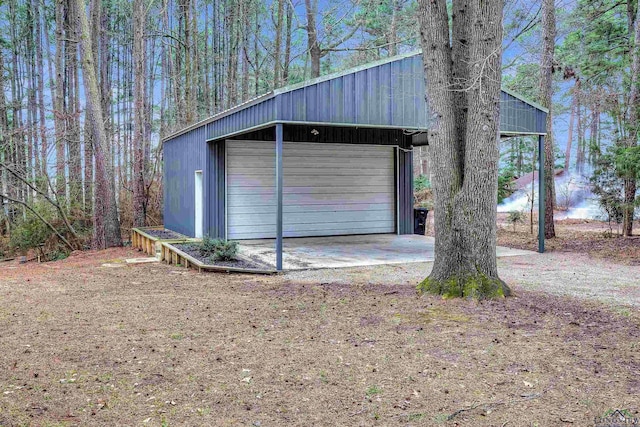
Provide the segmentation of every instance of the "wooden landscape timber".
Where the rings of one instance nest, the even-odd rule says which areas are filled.
[[[190,241],[198,241],[199,239],[190,238],[174,232],[182,237],[175,239],[164,239],[153,236],[145,232],[145,230],[165,230],[164,226],[154,226],[156,227],[132,228],[131,244],[133,248],[140,250],[151,256],[156,256],[158,251],[157,242],[169,242],[178,243]]]
[[[160,261],[171,265],[180,266],[187,268],[192,268],[196,269],[200,272],[206,271],[236,273],[263,274],[267,274],[268,275],[277,273],[277,271],[273,269],[255,269],[205,264],[188,254],[173,246],[167,241],[161,242]],[[241,255],[237,258],[249,260]]]

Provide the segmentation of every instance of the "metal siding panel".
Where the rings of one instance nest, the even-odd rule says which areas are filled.
[[[322,122],[331,122],[331,111],[333,108],[331,101],[331,85],[330,81],[326,81],[318,84],[316,92],[316,102],[314,103],[315,109],[315,116],[318,118],[317,121]]]
[[[306,111],[304,95],[304,89],[299,89],[291,92],[292,118],[295,121],[304,121],[305,119],[304,114],[305,116]]]
[[[366,100],[367,88],[367,84],[366,75],[363,75],[363,73],[357,73],[354,75],[355,101],[354,99],[355,111],[355,122],[357,123],[368,124],[368,119],[367,110],[368,106]]]
[[[389,122],[393,125],[397,125],[402,122],[400,121],[401,113],[401,109],[402,105],[399,98],[397,98],[399,93],[401,93],[400,86],[401,82],[396,78],[399,74],[399,63],[394,62],[390,64],[389,69]]]
[[[504,132],[509,132],[513,133],[517,132],[528,133],[545,133],[545,126],[541,126],[541,118],[546,118],[546,113],[531,105],[505,92],[501,92],[500,101],[500,130]]]
[[[350,74],[342,77],[343,83],[343,116],[338,118],[338,123],[342,118],[341,122],[346,123],[356,123],[356,99],[355,78],[353,74]],[[335,102],[339,102],[337,99]]]
[[[203,126],[184,134],[164,143],[163,151],[164,159],[164,178],[165,188],[164,211],[164,224],[167,228],[192,237],[195,233],[194,218],[195,214],[194,199],[194,170],[201,170],[205,168],[206,145],[204,141],[205,127]]]
[[[380,108],[381,120],[386,123],[393,124],[392,116],[393,102],[393,92],[391,77],[391,64],[386,64],[380,69],[381,85],[384,89],[381,91]]]
[[[422,83],[424,78],[420,59],[419,63],[415,58],[408,58],[409,66],[411,70],[412,80],[412,85],[410,95],[411,99],[412,111],[411,123],[415,123],[418,124],[422,122],[426,116],[426,109],[424,93],[424,85]]]
[[[426,90],[423,66],[421,57],[418,56],[412,59],[414,66],[414,73],[418,77],[414,80],[416,83],[416,88],[413,95],[413,101],[416,108],[415,110],[417,115],[414,122],[417,123],[417,127],[426,128],[428,125],[427,105],[425,97],[425,92]]]
[[[225,143],[219,142],[216,147],[217,173],[216,172],[217,182],[217,204],[216,208],[217,216],[217,237],[224,238],[226,237],[226,215],[225,207],[226,209],[225,178],[226,163],[225,165],[226,154]]]
[[[417,116],[417,109],[414,104],[415,77],[414,73],[413,64],[411,61],[401,61],[402,75],[402,88],[403,114],[401,124],[405,125],[409,123],[417,122],[416,118]]]
[[[379,114],[380,102],[381,83],[379,77],[379,67],[369,69],[366,73],[367,83],[367,89],[365,101],[367,106],[367,124],[383,123]]]
[[[399,193],[399,234],[413,234],[413,151],[405,152],[399,149],[399,172],[398,177]]]
[[[305,113],[304,120],[307,121],[314,122],[319,121],[318,108],[317,85],[313,85],[305,87],[304,94],[305,107],[304,111]]]
[[[344,94],[344,90],[343,86],[344,78],[338,78],[330,81],[330,101],[327,109],[330,113],[329,120],[334,122],[338,122],[344,118],[344,109],[345,103],[343,100]]]
[[[282,108],[279,112],[279,119],[286,120],[292,120],[293,118],[291,99],[291,93],[286,93],[277,96],[282,99],[281,104]]]
[[[220,238],[224,238],[224,143],[215,143],[211,144],[207,144],[207,155],[208,161],[207,176],[208,188],[205,193],[207,210],[206,214],[208,219],[207,227],[205,233],[211,237]]]

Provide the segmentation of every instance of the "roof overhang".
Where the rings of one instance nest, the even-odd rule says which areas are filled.
[[[421,51],[417,51],[388,58],[358,67],[281,88],[251,99],[163,138],[162,143],[206,126],[205,141],[213,141],[226,138],[282,123],[340,127],[402,129],[411,132],[423,132],[428,129],[428,110],[424,95],[425,87]],[[528,100],[508,89],[501,88],[501,111],[500,136],[505,137],[546,134],[546,117],[548,110],[536,103]]]

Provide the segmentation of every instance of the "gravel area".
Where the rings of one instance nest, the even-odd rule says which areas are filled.
[[[596,300],[616,306],[640,306],[640,267],[632,265],[623,265],[600,259],[595,259],[583,254],[561,252],[498,258],[499,274],[517,293],[518,289],[543,291],[551,294]],[[315,283],[348,283],[369,278],[370,284],[416,284],[429,274],[433,265],[429,262],[397,265],[389,265],[343,269],[312,270],[291,272],[286,275],[287,279],[292,282]]]

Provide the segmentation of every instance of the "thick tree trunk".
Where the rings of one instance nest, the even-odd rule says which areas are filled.
[[[419,14],[421,41],[425,71],[426,95],[432,121],[428,137],[432,183],[434,192],[435,230],[435,260],[432,274],[419,285],[420,290],[450,296],[462,296],[482,299],[511,294],[510,290],[498,276],[496,257],[496,216],[499,108],[501,73],[502,1],[484,2],[477,0],[453,3],[452,35],[451,44],[446,0],[419,0]]]
[[[145,9],[143,0],[134,0],[133,9],[134,27],[133,41],[134,81],[134,124],[133,147],[134,154],[133,169],[133,223],[135,227],[144,227],[146,216],[144,211],[145,201],[144,168],[144,159],[143,146],[145,115],[144,101],[145,89],[145,48],[144,41],[145,33],[144,29],[145,23]]]
[[[93,248],[103,248],[122,245],[115,193],[113,186],[113,168],[109,158],[111,151],[105,128],[101,103],[101,96],[96,75],[96,71],[92,48],[90,30],[83,0],[70,0],[78,17],[84,87],[86,96],[86,101],[92,122],[96,176],[94,215],[94,227]]]
[[[546,135],[544,143],[544,148],[545,160],[544,164],[545,174],[545,192],[544,196],[545,206],[545,238],[554,238],[556,234],[554,224],[555,190],[555,156],[553,132],[552,89],[553,63],[554,59],[556,30],[555,15],[555,7],[554,0],[543,0],[542,12],[543,42],[541,64],[540,95],[542,105],[549,110],[546,123]]]

